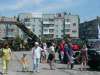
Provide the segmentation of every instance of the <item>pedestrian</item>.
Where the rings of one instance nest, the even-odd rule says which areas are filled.
[[[8,66],[12,55],[11,50],[12,49],[10,49],[8,44],[4,44],[3,49],[3,54],[2,58],[3,62],[3,72],[4,74],[8,72]]]
[[[52,43],[49,49],[48,62],[51,70],[55,70],[55,64],[54,66],[55,58],[55,49]]]
[[[23,55],[20,60],[20,64],[22,65],[22,71],[25,72],[29,71],[29,62],[27,58],[25,57],[28,55],[24,54]]]
[[[61,63],[64,63],[63,58],[64,60],[64,46],[65,42],[66,41],[62,40],[59,46],[59,50],[60,50],[59,54],[59,58]]]
[[[88,55],[87,51],[88,49],[86,45],[83,45],[82,49],[81,50],[81,71],[84,70],[86,70],[86,68],[88,60]]]
[[[70,43],[66,43],[65,46],[64,50],[65,48],[65,53],[67,61],[68,68],[72,69],[74,67],[74,63],[73,58],[74,60],[73,55],[73,51]]]
[[[42,48],[40,46],[39,48],[39,43],[37,42],[35,42],[35,45],[32,49],[32,53],[33,65],[33,72],[39,72],[39,68],[40,62],[41,52]]]
[[[41,61],[42,63],[46,63],[47,61],[47,47],[46,43],[43,43],[41,54]]]
[[[69,51],[68,45],[69,44],[65,43],[64,48],[64,62],[65,64],[69,62],[69,58],[68,49]]]

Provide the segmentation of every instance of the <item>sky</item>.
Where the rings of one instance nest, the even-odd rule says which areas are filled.
[[[84,21],[95,19],[98,16],[100,16],[100,0],[0,0],[0,16],[15,16],[19,14],[20,13],[33,13],[37,14],[48,13],[61,13],[65,12],[69,13],[69,12],[73,14],[74,15],[79,15],[80,19],[81,22],[85,22]]]

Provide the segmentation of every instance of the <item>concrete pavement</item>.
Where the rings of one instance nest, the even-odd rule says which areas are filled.
[[[61,64],[57,64],[56,62],[55,66],[56,64],[56,70],[50,70],[48,64],[40,64],[40,72],[39,73],[25,72],[21,72],[21,66],[18,61],[21,57],[23,53],[27,54],[27,58],[28,58],[30,63],[29,68],[30,71],[32,71],[32,65],[31,52],[30,51],[26,52],[25,51],[23,52],[13,52],[13,57],[9,65],[9,70],[7,75],[100,75],[100,71],[82,71],[82,73],[79,69],[80,66],[79,65],[75,65],[74,69],[70,70],[71,69],[67,69],[67,65]],[[0,59],[0,72],[2,72],[2,64]],[[2,75],[1,73],[0,75]]]

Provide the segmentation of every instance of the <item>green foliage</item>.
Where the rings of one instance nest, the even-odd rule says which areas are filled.
[[[47,38],[43,36],[42,38],[41,36],[41,41],[43,42],[47,42],[48,40],[48,38]]]
[[[15,38],[16,43],[22,43],[23,40],[18,36]]]
[[[70,36],[68,35],[64,35],[63,39],[68,42],[72,41],[71,40]]]

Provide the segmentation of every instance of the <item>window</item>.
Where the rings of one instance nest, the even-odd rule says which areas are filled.
[[[35,29],[33,27],[33,32],[35,32]]]
[[[58,35],[55,36],[58,37]]]
[[[49,27],[53,27],[55,25],[51,24],[50,23]]]
[[[61,14],[59,12],[58,17],[61,17]]]
[[[64,30],[61,30],[61,32],[64,32]]]
[[[48,19],[44,19],[43,21],[50,21]]]
[[[44,32],[47,32],[48,30],[49,29],[44,29]]]
[[[42,25],[45,27],[49,27],[49,25],[47,24]]]
[[[35,27],[35,25],[32,26]]]
[[[29,18],[25,18],[24,21],[25,22],[30,22],[30,19]]]
[[[26,24],[26,26],[30,26],[32,24],[27,23],[29,24]]]
[[[67,19],[64,21],[69,22],[70,22],[70,19]]]
[[[49,19],[49,21],[54,21],[54,19]]]
[[[54,34],[49,34],[49,37],[52,38],[54,37]]]
[[[68,27],[69,29],[70,25],[71,24],[65,24],[66,29]]]
[[[70,29],[65,29],[65,32],[70,32]]]
[[[62,38],[64,35],[61,35]]]
[[[34,17],[33,21],[35,22],[36,21]]]
[[[76,25],[76,23],[73,23],[74,28]]]
[[[77,33],[77,30],[72,30],[72,33]]]
[[[51,33],[54,32],[54,29],[49,29],[50,34]]]

